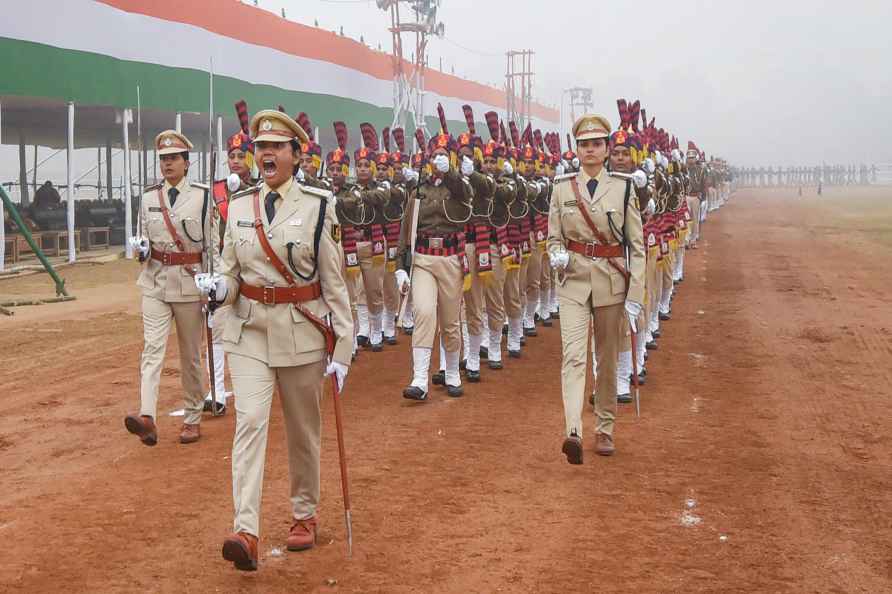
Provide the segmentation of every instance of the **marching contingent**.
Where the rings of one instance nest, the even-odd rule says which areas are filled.
[[[138,234],[129,241],[144,264],[137,283],[142,292],[144,347],[140,363],[140,409],[125,418],[125,428],[147,446],[157,444],[157,394],[171,322],[176,324],[184,402],[181,444],[200,441],[202,414],[225,415],[228,395],[237,415],[232,450],[233,531],[223,542],[223,556],[239,570],[257,570],[260,507],[271,404],[277,387],[287,436],[292,516],[288,550],[312,549],[318,536],[322,378],[332,377],[340,439],[339,397],[351,367],[404,340],[411,340],[411,372],[401,397],[424,404],[440,394],[456,399],[474,390],[466,385],[496,380],[501,370],[532,368],[537,337],[559,324],[562,347],[560,382],[566,421],[560,449],[570,464],[583,463],[583,414],[586,401],[594,407],[594,453],[607,457],[615,452],[615,420],[621,405],[639,412],[638,387],[648,381],[647,362],[657,354],[689,256],[695,257],[708,218],[730,198],[735,170],[689,141],[686,150],[635,102],[619,99],[619,127],[600,114],[579,117],[567,137],[502,120],[495,111],[484,114],[487,131],[479,130],[471,106],[462,107],[467,129],[450,130],[444,109],[438,105],[440,131],[428,139],[424,132],[359,125],[360,148],[349,154],[350,131],[344,122],[333,122],[336,144],[326,153],[317,141],[309,115],[288,116],[283,108],[250,114],[243,100],[235,106],[242,127],[227,140],[229,176],[207,185],[187,182],[191,140],[171,129],[155,137],[164,182],[147,189],[140,200]],[[585,395],[589,347],[595,375],[595,392]],[[204,349],[211,389],[206,394],[201,366]],[[232,392],[225,391],[224,369],[228,366]],[[342,450],[341,462],[347,507],[345,468]]]

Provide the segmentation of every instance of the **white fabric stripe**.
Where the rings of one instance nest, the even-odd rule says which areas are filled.
[[[333,63],[293,55],[267,47],[250,44],[190,25],[122,11],[108,5],[88,0],[30,0],[19,6],[11,18],[0,20],[0,36],[67,49],[89,52],[125,60],[207,71],[213,55],[215,73],[254,84],[268,85],[290,91],[330,95],[359,101],[383,108],[392,107],[393,93],[392,81],[378,79],[365,73]],[[482,121],[484,111],[495,110],[503,117],[505,110],[465,98],[445,97],[429,91],[425,103],[426,116],[436,116],[436,103],[442,102],[450,119],[462,120],[461,105],[467,103],[474,108],[476,118]],[[45,16],[52,13],[54,22],[67,23],[66,27],[47,27]],[[554,124],[534,119],[534,125],[548,127]]]

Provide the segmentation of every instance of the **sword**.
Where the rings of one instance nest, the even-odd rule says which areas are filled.
[[[214,247],[217,238],[207,239],[213,228],[211,222],[216,214],[216,204],[211,195],[215,175],[216,163],[214,147],[213,121],[214,117],[214,81],[213,58],[211,58],[209,73],[209,126],[208,130],[210,151],[209,155],[208,180],[205,200],[211,201],[211,209],[202,235],[206,256],[208,273],[213,277],[214,271]],[[216,377],[213,347],[213,314],[215,308],[211,305],[215,297],[214,292],[210,291],[208,301],[205,305],[205,326],[208,364],[210,380],[211,404],[211,411],[213,416],[219,416],[220,413],[217,406]]]

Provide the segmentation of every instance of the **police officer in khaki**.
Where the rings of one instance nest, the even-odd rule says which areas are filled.
[[[313,548],[317,535],[317,509],[320,493],[321,396],[323,375],[334,373],[342,386],[351,360],[353,325],[343,271],[343,260],[332,193],[303,185],[293,178],[300,161],[300,142],[307,142],[306,133],[292,118],[275,110],[263,110],[252,117],[251,130],[263,183],[245,192],[234,195],[229,207],[220,274],[200,276],[195,282],[217,302],[234,306],[224,329],[224,347],[228,355],[235,396],[236,426],[232,452],[232,472],[235,515],[233,533],[223,543],[223,557],[243,571],[257,568],[257,543],[260,530],[260,509],[270,411],[274,391],[277,385],[283,411],[288,446],[292,523],[287,542],[289,551]],[[323,331],[328,326],[334,331],[331,354]]]
[[[555,184],[550,207],[547,248],[551,265],[555,269],[561,306],[562,368],[561,373],[566,435],[562,450],[571,464],[582,464],[583,411],[589,328],[593,321],[597,364],[596,401],[596,454],[611,455],[614,451],[614,422],[616,411],[616,371],[618,351],[624,328],[638,319],[644,299],[645,256],[640,213],[632,182],[609,176],[604,165],[608,155],[609,121],[601,115],[583,115],[573,126],[581,168],[578,174]]]
[[[203,269],[205,221],[210,217],[209,238],[213,254],[217,257],[215,238],[219,237],[218,225],[214,209],[210,203],[206,186],[188,182],[189,151],[194,147],[185,136],[172,129],[159,133],[155,140],[164,182],[148,188],[142,197],[139,214],[144,236],[131,238],[131,243],[144,265],[136,284],[141,288],[144,332],[144,347],[141,359],[140,412],[125,417],[125,427],[146,445],[152,446],[157,443],[156,417],[160,376],[172,320],[176,324],[182,386],[184,393],[184,421],[179,441],[184,444],[198,441],[200,437],[199,427],[204,399],[203,373],[201,359],[205,322],[200,293],[192,277]]]

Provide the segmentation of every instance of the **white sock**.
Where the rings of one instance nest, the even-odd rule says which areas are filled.
[[[466,360],[466,369],[476,371],[480,371],[480,356],[479,356],[482,339],[482,335],[469,335],[469,343],[468,352]]]
[[[508,345],[509,351],[519,351],[521,347],[520,344],[520,338],[523,334],[522,318],[514,318],[509,320]]]
[[[501,329],[489,331],[488,356],[488,361],[501,362],[501,348],[502,334]]]
[[[382,333],[385,338],[391,338],[395,337],[395,313],[385,307],[383,311]]]
[[[446,353],[445,381],[447,385],[454,386],[461,386],[461,381],[459,369],[459,352],[457,351]]]
[[[379,312],[376,314],[369,314],[370,328],[370,333],[369,338],[372,345],[380,345],[382,341],[382,316],[383,312]]]
[[[368,337],[370,332],[370,327],[369,312],[367,306],[361,304],[357,306],[358,334],[360,335]]]
[[[413,359],[413,378],[411,385],[421,389],[426,393],[428,390],[428,381],[431,353],[432,349],[425,347],[413,347],[412,351]]]
[[[622,394],[628,394],[630,391],[630,385],[629,378],[632,372],[632,351],[624,351],[619,353],[616,374],[616,385],[617,395]]]
[[[446,352],[444,344],[442,332],[441,331],[439,338],[439,370],[446,370]]]

